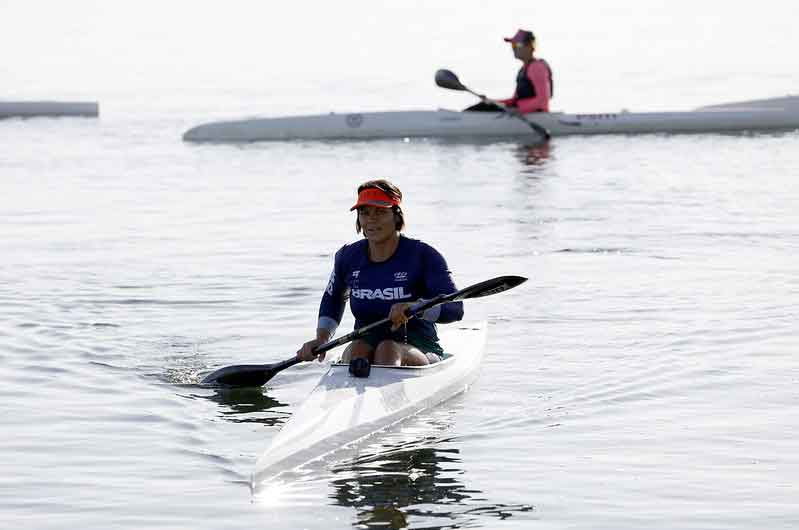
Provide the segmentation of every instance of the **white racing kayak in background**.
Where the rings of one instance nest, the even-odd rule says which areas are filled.
[[[477,375],[486,340],[486,322],[471,325],[453,324],[438,327],[440,342],[447,355],[440,363],[419,367],[392,367],[373,365],[369,377],[356,377],[349,374],[349,364],[333,363],[312,392],[273,439],[271,444],[258,460],[252,476],[253,490],[272,477],[324,456],[346,445],[383,429],[422,410],[435,406],[465,390]]]
[[[539,136],[525,121],[500,112],[476,112],[437,110],[433,111],[403,111],[360,113],[336,113],[290,117],[258,118],[208,123],[188,130],[183,136],[183,140],[197,142],[244,142],[276,140],[313,139],[318,140],[423,137],[473,137],[477,138],[508,137],[524,139],[534,139]],[[689,111],[640,113],[623,111],[618,113],[570,114],[559,112],[526,114],[526,119],[543,127],[553,136],[611,134],[680,133],[700,133],[785,130],[799,129],[799,95],[702,107]]]
[[[68,102],[46,101],[0,101],[0,119],[4,118],[19,117],[27,118],[30,117],[59,117],[70,116],[97,117],[99,114],[99,105],[95,102]]]

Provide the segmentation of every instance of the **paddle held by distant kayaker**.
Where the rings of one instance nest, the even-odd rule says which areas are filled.
[[[365,237],[361,240],[344,246],[335,254],[334,268],[320,304],[316,338],[305,343],[296,353],[301,360],[324,359],[324,353],[317,355],[312,352],[315,347],[330,340],[340,323],[347,300],[355,318],[355,329],[389,317],[391,322],[371,330],[348,346],[342,357],[343,363],[361,357],[376,365],[417,366],[438,362],[443,354],[436,331],[436,323],[448,323],[461,320],[463,316],[463,302],[448,303],[431,308],[418,317],[408,319],[404,312],[415,302],[456,291],[447,263],[441,254],[427,243],[400,234],[406,224],[401,206],[402,194],[398,187],[386,180],[372,180],[359,186],[357,202],[350,210],[357,210],[356,231]]]

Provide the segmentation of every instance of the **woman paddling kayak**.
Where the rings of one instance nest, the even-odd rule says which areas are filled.
[[[443,351],[439,345],[435,324],[459,321],[463,316],[462,302],[444,304],[426,311],[422,316],[409,320],[404,312],[414,302],[457,291],[445,260],[432,246],[401,234],[405,221],[401,207],[402,193],[394,184],[382,179],[367,182],[358,187],[356,204],[349,210],[357,210],[356,232],[363,233],[364,239],[342,247],[335,255],[333,272],[320,304],[316,338],[303,344],[296,354],[301,360],[324,359],[325,353],[317,355],[312,352],[315,347],[330,340],[340,323],[348,299],[355,319],[355,329],[388,317],[392,322],[372,330],[366,336],[351,343],[344,352],[342,362],[362,357],[377,365],[416,366],[438,362]]]
[[[553,78],[551,68],[545,60],[535,57],[536,41],[535,35],[531,31],[519,29],[513,37],[504,38],[505,42],[510,43],[515,58],[521,61],[523,65],[516,75],[516,87],[513,97],[496,101],[506,106],[507,110],[513,113],[522,114],[537,112],[549,112],[549,102],[553,94]],[[493,104],[481,102],[465,110],[470,111],[496,111],[500,110]]]

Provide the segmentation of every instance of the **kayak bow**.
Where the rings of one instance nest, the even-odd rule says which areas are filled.
[[[97,117],[99,113],[98,103],[94,102],[67,102],[45,101],[0,101],[0,118],[21,117],[25,118],[34,117],[57,117],[72,116]]]
[[[349,364],[335,362],[308,397],[276,435],[268,448],[258,460],[251,478],[251,486],[255,492],[265,482],[279,474],[331,453],[342,447],[379,431],[410,416],[444,401],[465,390],[477,375],[486,340],[486,322],[471,325],[442,326],[440,340],[446,354],[443,360],[435,364],[416,367],[401,367],[372,365],[369,377],[354,377],[349,372]]]

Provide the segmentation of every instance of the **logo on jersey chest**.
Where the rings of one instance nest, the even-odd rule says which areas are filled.
[[[407,281],[408,276],[408,272],[398,272],[394,273],[394,281],[397,282],[403,282]]]
[[[410,299],[412,295],[406,292],[404,287],[389,287],[391,288],[376,289],[372,290],[367,288],[359,289],[351,289],[351,295],[353,298],[369,300],[395,300]]]

